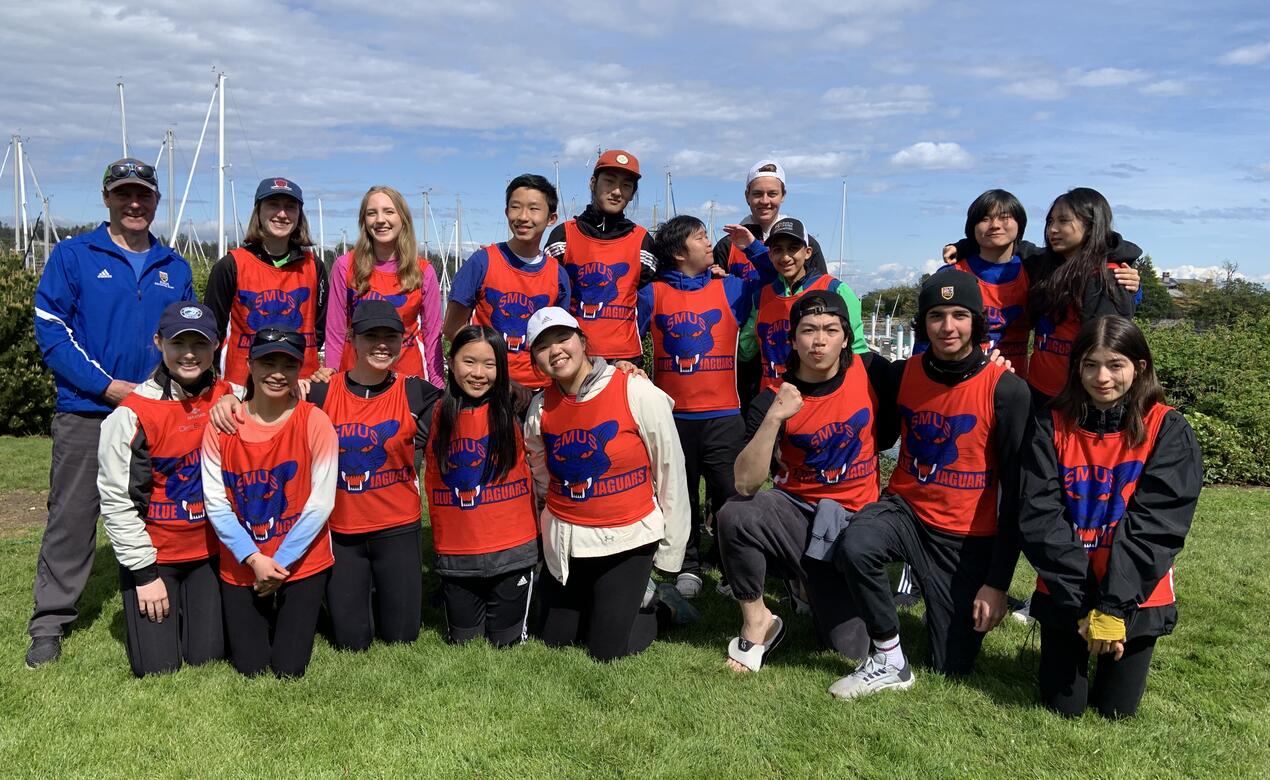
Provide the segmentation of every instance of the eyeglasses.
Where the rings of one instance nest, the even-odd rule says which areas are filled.
[[[253,341],[257,342],[270,343],[283,342],[293,347],[302,352],[305,350],[306,346],[305,338],[298,333],[291,331],[285,331],[273,328],[267,328],[257,332]]]
[[[122,163],[115,163],[108,166],[103,176],[103,183],[107,184],[127,178],[137,178],[152,184],[157,185],[156,173],[154,167],[142,163],[124,162]]]

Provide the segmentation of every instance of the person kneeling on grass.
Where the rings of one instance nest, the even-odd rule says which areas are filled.
[[[886,399],[889,363],[876,354],[853,355],[848,309],[840,296],[828,291],[810,291],[798,298],[790,312],[792,350],[780,389],[764,389],[749,408],[747,423],[749,441],[735,462],[737,497],[725,504],[718,517],[722,567],[742,610],[743,626],[728,648],[729,666],[738,671],[759,671],[767,656],[784,637],[784,623],[763,604],[763,585],[769,566],[804,585],[822,643],[849,658],[860,660],[868,650],[868,638],[852,599],[828,558],[829,544],[856,511],[879,498],[878,452],[891,446],[896,434],[893,407]],[[772,472],[774,488],[757,490]]]
[[[405,348],[406,326],[393,302],[368,298],[354,306],[348,347],[354,364],[322,381],[320,372],[309,384],[305,399],[327,414],[339,439],[339,473],[334,506],[329,517],[334,563],[325,596],[334,646],[340,650],[359,651],[368,649],[375,637],[386,643],[415,642],[420,631],[422,602],[420,503],[417,479],[435,403],[441,392],[418,374],[396,372]],[[242,417],[242,408],[231,399],[222,399],[214,413],[213,424],[230,434],[236,431],[235,424],[221,425],[222,418],[231,423]]]
[[[1029,415],[1029,392],[1025,382],[983,354],[981,346],[987,330],[979,284],[973,275],[954,270],[931,275],[920,289],[915,331],[930,349],[895,365],[901,444],[899,458],[883,499],[862,509],[837,540],[834,558],[864,619],[875,650],[852,674],[835,682],[829,689],[833,696],[850,700],[882,690],[911,688],[915,678],[900,645],[899,623],[885,564],[900,561],[910,565],[921,583],[932,668],[941,673],[961,676],[972,671],[985,633],[995,627],[1005,613],[1006,595],[1017,562],[1018,458]]]
[[[219,567],[229,658],[237,671],[251,677],[270,667],[278,677],[303,677],[311,655],[318,616],[333,557],[327,521],[335,500],[339,440],[325,412],[295,397],[306,346],[302,334],[269,328],[256,332],[249,351],[245,418],[232,435],[207,426],[202,449],[202,475],[207,514],[220,540]]]
[[[97,453],[99,466],[97,481],[105,527],[119,561],[120,589],[124,606],[127,657],[136,677],[178,670],[183,662],[195,665],[224,657],[223,617],[216,571],[216,538],[205,516],[199,454],[209,410],[219,397],[233,393],[230,384],[216,378],[212,368],[216,339],[216,322],[210,308],[191,302],[176,302],[164,309],[154,341],[163,359],[150,378],[125,397],[103,423]]]
[[[1157,638],[1170,633],[1177,622],[1172,567],[1191,525],[1203,480],[1202,455],[1193,431],[1181,413],[1165,405],[1146,338],[1130,319],[1108,315],[1085,324],[1074,341],[1066,385],[1048,409],[1037,412],[1032,439],[1023,456],[1022,489],[1027,500],[1020,512],[1020,533],[1025,554],[1039,573],[1031,610],[1041,624],[1040,691],[1044,705],[1066,716],[1080,715],[1090,703],[1106,718],[1134,716],[1145,690],[1150,661]],[[1091,690],[1088,678],[1090,655],[1097,656],[1097,674]]]
[[[528,612],[539,554],[536,506],[512,389],[507,347],[499,331],[471,324],[458,330],[450,347],[448,387],[434,412],[424,482],[436,553],[435,569],[440,575],[449,642],[461,644],[483,636],[492,644],[501,647],[517,644],[526,638]]]
[[[596,660],[611,660],[645,650],[656,637],[662,611],[656,609],[657,590],[649,578],[654,564],[663,572],[674,573],[680,569],[689,532],[690,515],[683,457],[668,396],[643,377],[630,375],[587,353],[587,341],[577,320],[562,308],[548,307],[535,312],[528,323],[527,338],[536,367],[554,381],[531,402],[525,424],[525,445],[538,496],[545,498],[540,522],[543,550],[549,576],[543,578],[538,635],[551,647],[582,643]],[[669,584],[662,591],[662,601],[679,593]]]

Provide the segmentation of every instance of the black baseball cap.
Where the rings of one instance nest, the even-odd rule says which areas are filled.
[[[352,331],[356,336],[378,327],[388,328],[398,333],[404,333],[404,326],[401,318],[397,310],[391,303],[381,300],[368,300],[358,303],[354,309],[352,317]]]
[[[301,188],[289,179],[279,177],[263,179],[258,185],[255,196],[255,203],[266,198],[277,195],[283,195],[291,197],[303,204],[303,198]]]
[[[251,359],[256,359],[272,353],[281,353],[289,355],[303,363],[306,343],[304,337],[297,332],[272,328],[265,328],[255,334],[248,354]]]
[[[196,332],[214,344],[218,342],[218,336],[214,314],[207,306],[196,302],[183,301],[170,304],[165,308],[160,317],[157,330],[160,337],[164,339],[171,339],[184,332]]]
[[[918,304],[918,321],[924,321],[929,310],[937,306],[953,305],[963,307],[977,314],[982,314],[984,307],[978,279],[969,273],[951,268],[934,273],[923,282],[919,293]]]
[[[103,175],[103,189],[108,192],[127,184],[136,184],[147,188],[157,193],[159,192],[156,173],[154,167],[136,158],[126,157],[107,165]]]
[[[834,292],[823,290],[812,290],[801,295],[791,308],[789,317],[790,327],[790,338],[792,339],[797,328],[799,321],[804,317],[825,314],[838,316],[843,322],[844,326],[849,330],[849,314],[845,303],[841,296]]]
[[[798,241],[804,246],[810,245],[810,239],[803,223],[797,219],[786,217],[780,219],[773,224],[767,235],[768,240],[778,235],[782,235],[792,237]]]

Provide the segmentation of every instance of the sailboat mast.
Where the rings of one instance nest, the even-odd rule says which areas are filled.
[[[218,163],[217,167],[218,217],[217,257],[223,257],[226,252],[225,213],[225,85],[226,77],[224,73],[217,71],[217,88],[219,105],[218,112]]]
[[[121,115],[121,136],[123,155],[125,158],[129,156],[128,150],[125,101],[124,94],[124,83],[121,78],[117,83]]]
[[[843,266],[845,259],[845,240],[847,229],[846,217],[847,199],[847,182],[845,176],[842,185],[841,220],[840,243],[840,248],[838,262],[838,269],[840,274],[844,273]]]
[[[429,246],[428,231],[429,194],[427,190],[423,190],[422,195],[423,204],[422,211],[422,222],[423,254],[426,261],[428,258],[428,250]]]
[[[29,230],[27,212],[27,200],[25,180],[25,157],[23,143],[20,137],[15,136],[17,144],[17,153],[15,159],[16,166],[15,171],[18,177],[19,209],[20,213],[22,242],[19,250],[25,252],[29,247]]]
[[[671,173],[668,166],[666,173],[666,198],[665,202],[666,212],[666,218],[668,219],[674,216],[674,210],[672,206],[673,199],[672,192],[672,188]]]
[[[14,212],[15,218],[13,223],[14,241],[14,247],[16,251],[21,252],[22,237],[20,224],[21,218],[21,209],[20,182],[21,174],[20,139],[19,135],[15,134],[11,136],[11,150],[13,151],[15,160],[14,177]]]
[[[325,244],[323,200],[319,197],[318,200],[319,220],[319,259],[325,264]]]
[[[175,170],[174,147],[174,132],[170,127],[165,133],[165,141],[167,148],[167,204],[169,230],[174,237],[177,231],[175,208],[176,202],[174,195],[174,174]]]

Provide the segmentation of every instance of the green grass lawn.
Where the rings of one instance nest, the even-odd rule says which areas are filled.
[[[1036,642],[1025,627],[1010,620],[988,637],[975,675],[955,683],[921,670],[914,690],[848,703],[833,701],[824,690],[851,665],[815,648],[806,619],[794,617],[786,644],[762,673],[740,677],[723,668],[724,645],[739,624],[736,606],[706,588],[701,624],[659,642],[640,656],[600,666],[577,650],[552,651],[535,642],[502,652],[481,644],[455,649],[442,642],[439,611],[428,610],[422,639],[410,646],[376,646],[360,656],[338,653],[319,637],[307,678],[297,681],[241,678],[224,662],[139,681],[127,669],[114,559],[103,535],[81,616],[58,664],[31,672],[22,663],[40,528],[11,521],[0,533],[0,776],[202,776],[647,777],[1157,777],[1270,776],[1270,583],[1270,492],[1217,487],[1205,491],[1192,536],[1177,568],[1181,618],[1177,632],[1160,641],[1141,714],[1131,722],[1110,723],[1094,715],[1066,722],[1035,705]],[[0,439],[5,487],[43,487],[47,466],[47,441]],[[920,653],[924,643],[919,615],[904,616],[905,646]],[[1031,587],[1021,566],[1013,592],[1026,596]]]

